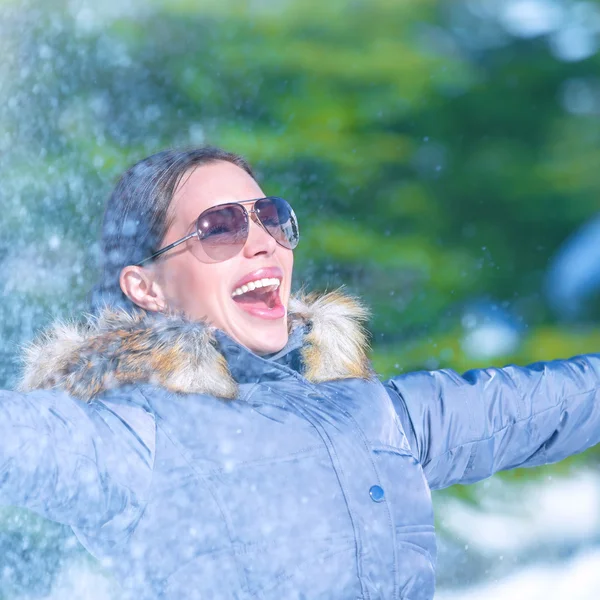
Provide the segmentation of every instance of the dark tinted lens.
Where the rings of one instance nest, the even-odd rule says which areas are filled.
[[[238,204],[228,204],[210,208],[199,216],[197,223],[198,235],[202,249],[211,260],[225,260],[234,256],[243,248],[248,236],[248,217],[245,208]]]
[[[254,208],[256,214],[263,225],[274,239],[282,246],[289,249],[293,249],[297,246],[299,239],[299,232],[297,219],[293,210],[289,204],[281,198],[275,197],[261,199],[256,201]]]

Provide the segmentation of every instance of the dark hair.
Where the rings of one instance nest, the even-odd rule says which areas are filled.
[[[135,306],[122,292],[119,282],[120,272],[126,266],[136,264],[157,251],[171,223],[169,209],[173,196],[185,174],[197,167],[219,161],[227,161],[243,169],[254,178],[254,174],[248,162],[240,156],[215,147],[208,146],[189,149],[169,149],[150,156],[133,165],[120,178],[105,207],[101,238],[101,273],[100,278],[92,293],[91,301],[94,311],[106,305],[124,308],[130,310]]]

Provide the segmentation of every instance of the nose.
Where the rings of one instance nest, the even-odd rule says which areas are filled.
[[[255,213],[251,211],[248,237],[243,252],[248,259],[259,255],[270,256],[275,252],[277,246],[277,242],[265,229],[259,221]]]

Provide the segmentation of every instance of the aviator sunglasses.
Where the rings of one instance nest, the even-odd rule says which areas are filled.
[[[266,197],[246,201],[216,205],[202,212],[195,221],[193,231],[184,237],[159,250],[135,265],[139,266],[156,258],[193,238],[197,238],[200,243],[191,245],[190,249],[199,260],[206,262],[219,262],[233,257],[241,251],[248,238],[250,218],[271,235],[280,246],[292,250],[297,246],[299,239],[299,231],[296,215],[288,202],[278,197]],[[252,205],[249,210],[246,205]]]

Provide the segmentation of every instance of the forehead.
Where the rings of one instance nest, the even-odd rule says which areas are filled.
[[[203,211],[212,206],[229,202],[237,202],[262,197],[264,193],[256,181],[243,169],[229,162],[220,161],[192,169],[184,175],[174,195],[171,205],[172,213],[176,221],[181,220],[188,222],[194,219]]]

